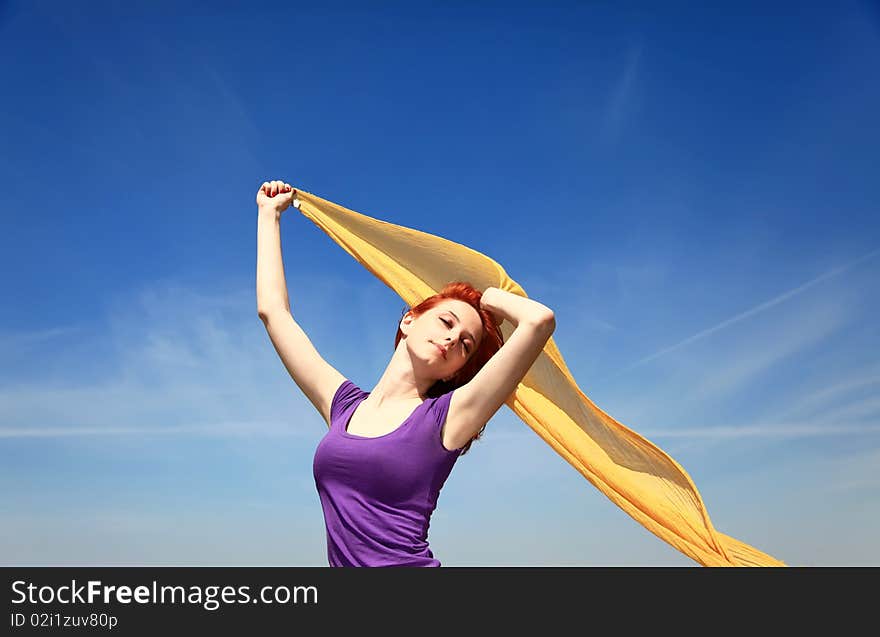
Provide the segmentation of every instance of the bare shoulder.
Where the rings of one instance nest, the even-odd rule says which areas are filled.
[[[319,411],[329,427],[330,425],[332,402],[342,384],[348,379],[343,374],[334,369],[328,370],[328,377],[326,381],[326,389],[323,394]]]
[[[540,355],[555,329],[555,319],[552,314],[544,319],[526,323],[520,323],[501,348],[469,382],[453,391],[443,432],[443,442],[448,450],[462,447],[475,436],[507,400]]]

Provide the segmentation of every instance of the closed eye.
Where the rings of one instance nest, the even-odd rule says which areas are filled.
[[[447,327],[451,327],[451,323],[441,317],[440,319]],[[462,344],[464,348],[466,353],[469,353],[470,350],[464,341],[462,341]]]

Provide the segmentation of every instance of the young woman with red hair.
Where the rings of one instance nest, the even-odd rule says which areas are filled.
[[[465,454],[531,367],[555,329],[555,316],[549,308],[533,300],[492,287],[481,292],[465,281],[450,282],[439,292],[406,311],[398,325],[393,355],[372,391],[364,391],[322,358],[290,312],[281,252],[280,219],[297,192],[284,181],[264,182],[257,191],[258,221],[257,292],[258,313],[279,356],[296,384],[324,418],[329,429],[316,448],[313,470],[326,524],[328,561],[331,566],[441,566],[427,543],[428,526],[442,487],[458,457]],[[507,319],[515,328],[505,343],[498,325]]]

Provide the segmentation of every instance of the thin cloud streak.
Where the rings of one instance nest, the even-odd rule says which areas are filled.
[[[634,48],[629,51],[627,63],[622,73],[611,92],[607,105],[601,134],[607,142],[616,139],[622,127],[625,115],[632,100],[631,96],[638,75],[639,63],[641,55],[641,48]]]
[[[297,393],[264,332],[250,314],[253,291],[240,289],[234,282],[218,285],[222,292],[198,290],[173,282],[158,282],[140,291],[129,291],[111,304],[110,315],[97,331],[61,327],[40,331],[0,334],[0,354],[32,347],[38,379],[7,382],[0,387],[0,439],[82,436],[302,436],[310,441],[325,425],[320,416],[302,395]],[[291,284],[304,292],[319,314],[339,296],[352,297],[343,281],[329,278],[303,285],[298,276],[290,276]],[[91,382],[91,374],[71,373],[81,367],[97,369],[98,380]],[[41,360],[52,360],[52,374],[41,374]],[[60,360],[51,345],[67,340]],[[10,365],[0,367],[7,374],[17,373]],[[83,336],[74,343],[69,335],[75,331]],[[321,341],[320,330],[311,330],[313,339]]]
[[[762,424],[702,426],[679,428],[645,429],[637,432],[651,441],[655,438],[697,439],[789,438],[800,438],[834,436],[848,434],[869,434],[880,433],[880,423],[860,423],[828,424],[833,418],[824,417],[813,422],[766,422]],[[495,430],[486,432],[486,441],[529,439],[534,438],[534,433],[527,426],[515,429]]]
[[[29,347],[38,344],[64,336],[70,336],[80,331],[78,327],[57,327],[36,331],[4,334],[0,334],[0,351]]]
[[[830,478],[821,482],[821,495],[840,495],[840,492],[857,490],[874,489],[880,487],[880,477],[877,472],[877,467],[880,462],[880,448],[866,448],[853,453],[831,457],[821,460],[815,468],[815,475]]]
[[[729,353],[716,352],[715,363],[700,371],[699,378],[694,380],[693,394],[704,401],[713,396],[726,395],[766,374],[768,370],[807,348],[814,346],[844,325],[848,318],[847,308],[838,304],[827,304],[817,308],[802,319],[797,326],[785,328],[759,340],[754,336],[749,346],[733,347]]]
[[[0,438],[38,438],[82,436],[115,436],[138,435],[146,436],[161,435],[241,436],[285,436],[311,438],[315,436],[295,429],[288,424],[278,423],[220,423],[207,425],[156,426],[90,427],[67,426],[55,427],[0,427]]]
[[[641,433],[650,440],[654,437],[660,438],[719,439],[766,438],[799,438],[823,436],[835,436],[845,434],[869,434],[880,433],[880,424],[777,424],[768,423],[759,425],[696,427],[678,429],[648,430]]]
[[[676,344],[661,350],[639,360],[607,377],[606,380],[617,377],[635,368],[688,345],[731,325],[742,321],[779,304],[805,291],[821,282],[838,275],[848,270],[880,253],[880,247],[848,263],[837,267],[773,299],[748,310],[683,340]]]
[[[832,404],[836,400],[842,398],[855,391],[873,385],[880,385],[880,376],[872,372],[866,375],[856,376],[817,391],[812,391],[782,415],[783,419],[796,418],[802,418],[819,409],[824,405]]]
[[[826,419],[843,420],[856,420],[874,416],[880,412],[880,398],[876,397],[870,397],[863,400],[851,402],[851,403],[834,410],[832,412],[823,414],[822,418]]]

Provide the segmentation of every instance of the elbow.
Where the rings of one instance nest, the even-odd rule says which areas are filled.
[[[274,316],[278,315],[280,313],[289,313],[289,310],[281,309],[272,309],[268,310],[260,308],[258,308],[258,316],[261,321],[265,324]]]
[[[556,324],[554,312],[547,307],[546,310],[535,315],[528,323],[541,330],[551,334],[555,331]]]

